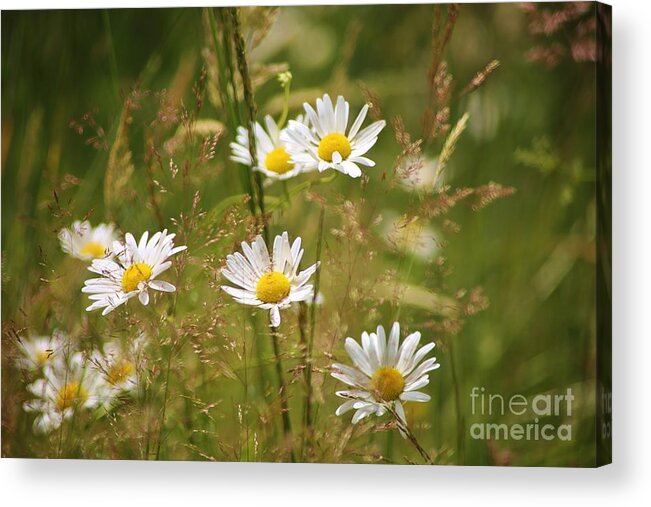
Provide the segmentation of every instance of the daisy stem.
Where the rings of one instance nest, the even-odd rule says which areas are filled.
[[[165,386],[164,390],[162,410],[159,424],[159,428],[157,444],[156,451],[156,460],[158,461],[160,458],[161,446],[163,435],[166,413],[170,375],[171,364],[173,344],[170,344],[167,359],[166,371]]]
[[[248,363],[247,358],[246,335],[246,330],[244,325],[243,340],[243,349],[244,371],[244,412],[245,432],[246,436],[245,440],[246,450],[246,461],[250,462],[249,439],[250,435],[249,420],[249,399],[248,376]]]
[[[291,208],[291,198],[286,180],[285,179],[282,183],[284,197],[285,197],[287,208]]]
[[[291,79],[283,84],[284,93],[283,110],[277,124],[278,128],[282,129],[287,121],[289,109],[289,100],[291,83]]]
[[[303,430],[301,450],[301,462],[305,462],[305,452],[310,443],[310,425],[308,417],[311,403],[311,380],[308,372],[311,367],[311,361],[309,356],[307,336],[307,304],[302,300],[299,304],[299,317],[300,347],[302,351],[303,371],[305,387],[305,401],[303,423]]]
[[[276,361],[276,370],[278,379],[282,421],[285,439],[291,439],[291,423],[288,408],[287,391],[285,382],[280,354],[278,339],[278,332],[277,328],[272,326],[271,331],[272,342]],[[295,458],[293,446],[290,441],[290,447],[291,461],[295,463]]]
[[[399,428],[410,442],[416,449],[427,464],[434,464],[433,460],[424,448],[420,444],[411,430],[408,426],[406,422],[398,415],[394,408],[389,406],[387,409],[394,417]]]
[[[306,350],[305,378],[306,388],[306,394],[304,420],[305,427],[307,430],[309,438],[311,439],[313,423],[312,406],[312,355],[316,322],[316,302],[319,290],[321,273],[321,262],[324,226],[325,208],[322,206],[320,210],[316,256],[316,261],[318,264],[315,275],[314,290],[311,303],[309,333]]]

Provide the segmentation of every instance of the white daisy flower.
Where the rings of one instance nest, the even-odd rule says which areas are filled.
[[[378,326],[376,333],[362,332],[362,347],[352,338],[346,338],[345,348],[355,367],[337,363],[333,364],[331,375],[350,386],[350,389],[336,392],[337,396],[348,399],[336,411],[336,415],[341,415],[352,409],[356,410],[352,420],[353,425],[373,413],[380,417],[391,407],[406,425],[405,413],[402,403],[408,401],[426,402],[430,400],[430,396],[417,390],[429,384],[429,377],[427,373],[440,367],[435,357],[422,361],[434,347],[435,343],[428,343],[417,350],[421,336],[421,332],[415,332],[407,336],[399,347],[400,326],[396,321],[390,331],[388,344],[383,326]]]
[[[342,96],[338,96],[335,108],[327,94],[316,101],[317,111],[305,102],[304,106],[311,129],[302,123],[290,120],[288,127],[281,136],[281,140],[285,141],[293,163],[302,165],[306,171],[317,169],[321,172],[329,168],[334,169],[355,178],[362,174],[359,165],[373,167],[376,163],[364,156],[376,142],[378,135],[387,123],[383,120],[377,121],[360,131],[370,105],[365,104],[349,130],[346,133],[349,117],[349,104]]]
[[[36,398],[23,404],[24,411],[38,413],[34,422],[33,427],[35,433],[47,433],[60,427],[63,421],[70,418],[76,410],[95,408],[103,403],[107,395],[106,386],[100,376],[92,369],[86,367],[86,363],[81,352],[76,352],[66,359],[54,362],[43,369],[44,376],[26,387]]]
[[[102,316],[107,314],[133,297],[138,296],[139,301],[144,305],[149,304],[149,289],[165,292],[173,292],[177,289],[169,282],[155,279],[162,273],[168,269],[173,263],[168,258],[184,250],[186,246],[174,247],[173,240],[176,234],[169,234],[165,231],[155,233],[149,240],[149,233],[145,231],[138,244],[131,233],[125,234],[125,243],[114,242],[112,249],[115,259],[95,259],[88,269],[102,277],[86,280],[82,292],[90,294],[89,298],[94,302],[85,310],[90,311],[103,308]]]
[[[130,345],[126,350],[119,341],[111,341],[104,344],[102,351],[95,351],[92,357],[92,362],[94,367],[103,378],[109,389],[116,396],[124,392],[133,392],[139,386],[139,372],[143,365],[143,350],[145,343],[145,337],[142,333],[138,338],[132,341]]]
[[[301,237],[296,238],[290,248],[287,231],[276,237],[273,244],[273,253],[270,259],[268,248],[260,235],[250,245],[245,242],[241,243],[243,255],[238,252],[227,256],[226,267],[222,271],[222,275],[238,287],[222,286],[223,290],[233,297],[237,302],[269,310],[271,326],[278,327],[281,321],[280,310],[288,307],[294,302],[311,300],[313,296],[313,286],[306,284],[318,267],[318,262],[298,273],[298,267],[304,252],[301,246]]]
[[[254,133],[256,142],[257,164],[253,169],[261,172],[266,176],[272,179],[285,180],[298,175],[302,169],[301,165],[291,161],[284,142],[280,140],[283,130],[279,129],[276,123],[271,116],[267,115],[264,119],[266,131],[257,121],[254,126]],[[249,146],[249,131],[243,127],[238,127],[236,141],[229,144],[232,150],[231,160],[238,162],[251,167],[253,163]],[[300,123],[302,119],[300,117],[296,120]]]
[[[114,241],[117,240],[117,234],[113,224],[100,224],[93,228],[88,221],[77,221],[69,228],[64,228],[57,234],[63,251],[74,257],[84,260],[91,260],[106,257]]]
[[[36,371],[52,363],[61,353],[65,338],[62,333],[56,332],[51,336],[40,336],[18,339],[18,347],[22,357],[17,358],[16,363],[19,368],[29,371]]]

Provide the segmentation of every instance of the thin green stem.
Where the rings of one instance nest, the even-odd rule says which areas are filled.
[[[316,309],[321,277],[321,261],[323,241],[325,209],[322,205],[319,217],[318,235],[316,255],[316,261],[318,265],[315,275],[314,290],[311,303],[309,332],[306,351],[305,379],[306,387],[306,394],[304,419],[310,440],[311,438],[313,425],[312,402],[312,397],[313,393],[312,388],[312,361],[315,331],[316,327]]]
[[[250,438],[249,419],[249,400],[248,377],[247,343],[246,336],[246,325],[243,325],[243,349],[244,371],[244,414],[243,414],[245,425],[245,434],[246,456],[246,461],[250,462],[249,442]]]
[[[289,441],[290,453],[292,462],[295,462],[295,457],[293,448],[291,422],[289,415],[287,393],[280,353],[278,336],[278,332],[277,328],[272,326],[271,331],[272,342],[276,361],[275,361],[279,387],[279,394],[284,437]]]
[[[291,194],[290,196],[288,185],[286,180],[283,180],[282,183],[283,192],[285,199],[287,208],[291,208]]]
[[[291,74],[288,72],[283,74],[288,77],[281,81],[284,90],[283,105],[283,109],[280,117],[277,124],[278,128],[281,129],[283,128],[287,120],[289,111],[289,101],[291,85]]]
[[[170,375],[172,354],[173,344],[170,344],[167,358],[166,371],[165,385],[163,399],[163,404],[159,424],[159,428],[157,444],[156,451],[156,460],[160,460],[161,445],[162,443],[166,414],[169,386]]]
[[[434,463],[428,452],[424,449],[415,436],[407,424],[405,420],[402,419],[391,405],[387,405],[386,408],[392,415],[395,419],[399,429],[416,449],[424,460],[426,464],[434,464]]]
[[[303,421],[303,427],[301,449],[301,462],[305,461],[305,453],[310,441],[310,423],[308,417],[308,407],[311,403],[311,380],[308,372],[311,367],[311,363],[308,352],[307,323],[308,314],[307,309],[307,305],[303,300],[299,304],[299,315],[298,320],[299,326],[300,340],[299,344],[302,352],[302,360],[305,394],[305,407]]]

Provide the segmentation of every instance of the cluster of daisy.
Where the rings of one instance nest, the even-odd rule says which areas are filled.
[[[372,413],[382,417],[389,409],[400,419],[398,427],[403,435],[402,427],[407,425],[402,403],[407,401],[426,402],[431,398],[426,394],[418,391],[429,383],[429,372],[440,367],[435,358],[424,359],[436,344],[430,343],[418,348],[421,337],[420,332],[410,333],[400,345],[400,326],[396,321],[391,329],[388,341],[383,326],[379,325],[374,333],[363,332],[361,346],[352,338],[346,338],[345,348],[353,363],[353,367],[338,363],[332,364],[332,376],[351,387],[335,394],[347,400],[337,409],[336,414],[341,415],[352,409],[356,410],[352,419],[353,425]],[[280,310],[289,307],[292,303],[313,300],[315,288],[307,282],[318,267],[318,262],[299,272],[297,268],[304,253],[299,237],[290,245],[288,234],[285,232],[275,238],[271,257],[262,236],[257,236],[251,244],[245,242],[241,244],[242,251],[227,256],[226,266],[222,271],[223,276],[236,286],[222,286],[223,290],[233,297],[239,303],[269,310],[271,326],[277,327],[281,324]]]
[[[62,332],[56,332],[51,336],[39,336],[28,338],[23,338],[18,341],[19,356],[16,361],[17,366],[34,379],[26,388],[34,398],[23,403],[24,410],[36,414],[33,427],[35,433],[48,433],[60,427],[63,421],[70,419],[76,412],[88,410],[98,410],[100,414],[104,414],[114,406],[123,395],[134,393],[138,386],[138,374],[142,365],[144,340],[142,336],[132,341],[127,351],[116,341],[106,342],[102,350],[95,350],[89,356],[77,350],[70,340]]]
[[[374,145],[386,122],[377,121],[362,129],[369,107],[365,104],[349,129],[349,103],[340,95],[334,103],[327,94],[316,101],[316,110],[309,103],[304,104],[305,115],[289,121],[287,128],[280,129],[270,116],[264,118],[266,129],[257,122],[253,127],[257,153],[254,159],[249,146],[249,131],[239,126],[235,143],[231,143],[232,159],[262,173],[270,179],[284,180],[303,173],[333,169],[355,178],[362,175],[360,166],[373,167],[375,162],[364,156]],[[430,383],[428,372],[440,367],[435,358],[424,359],[434,347],[434,342],[418,348],[421,335],[417,332],[409,334],[400,345],[400,328],[397,322],[391,328],[388,341],[383,327],[379,325],[374,333],[363,332],[361,346],[351,338],[346,338],[345,347],[355,367],[337,363],[331,365],[332,376],[351,387],[335,394],[347,400],[336,411],[337,416],[354,409],[353,424],[372,414],[380,416],[390,410],[399,420],[398,427],[403,435],[406,422],[403,401],[425,402],[431,398],[418,390]],[[221,286],[236,302],[269,310],[271,326],[277,327],[281,323],[280,310],[300,301],[312,301],[314,288],[308,281],[318,267],[318,263],[300,272],[297,267],[303,255],[300,236],[291,246],[286,232],[275,238],[271,257],[263,239],[259,236],[250,244],[242,242],[242,251],[228,256],[222,274],[237,287]]]
[[[125,351],[119,342],[112,341],[105,343],[102,350],[97,350],[88,355],[71,350],[70,341],[58,332],[49,337],[32,337],[19,340],[20,355],[16,365],[31,374],[38,373],[43,374],[28,386],[28,391],[36,397],[24,404],[25,411],[37,413],[34,423],[34,431],[44,434],[58,427],[80,409],[110,409],[121,394],[131,392],[138,386],[137,375],[144,338],[133,339]],[[174,246],[174,234],[168,234],[166,229],[150,236],[146,231],[138,241],[128,232],[121,241],[113,224],[102,224],[92,227],[88,221],[77,221],[69,228],[62,229],[58,235],[63,251],[75,258],[91,262],[88,270],[100,276],[86,280],[81,292],[89,294],[91,302],[86,311],[101,309],[104,316],[136,296],[144,306],[150,302],[150,290],[172,293],[176,290],[175,285],[157,278],[172,266],[171,257],[184,250],[185,246]]]
[[[303,173],[333,169],[357,179],[362,173],[360,166],[372,167],[376,164],[364,155],[375,145],[385,122],[379,120],[362,129],[369,107],[365,104],[349,128],[349,103],[340,95],[334,104],[327,94],[316,101],[316,108],[304,103],[305,115],[289,121],[287,128],[280,128],[270,116],[265,117],[263,126],[257,123],[251,126],[256,145],[255,157],[250,148],[250,133],[245,127],[238,128],[235,142],[231,143],[232,159],[262,173],[271,180],[285,180]],[[121,394],[133,391],[138,385],[137,373],[142,340],[134,340],[127,351],[116,342],[106,343],[102,350],[86,356],[79,352],[64,351],[62,334],[21,341],[22,356],[17,363],[25,370],[42,372],[42,376],[27,387],[36,398],[24,404],[25,410],[39,413],[33,425],[36,431],[47,432],[57,428],[77,410],[102,408],[108,411]],[[72,256],[91,263],[87,269],[98,276],[85,281],[82,291],[92,300],[86,311],[101,310],[104,316],[136,296],[142,305],[149,305],[150,291],[175,292],[175,285],[158,277],[172,266],[171,257],[187,248],[174,245],[175,235],[163,230],[150,236],[146,231],[138,241],[128,232],[121,241],[113,225],[101,224],[94,228],[85,220],[59,232],[62,249]],[[440,367],[435,358],[424,359],[434,346],[432,342],[419,348],[420,333],[411,333],[400,345],[400,326],[395,322],[387,338],[383,326],[378,326],[375,332],[362,334],[362,346],[350,337],[346,339],[345,346],[354,366],[336,363],[331,366],[332,376],[348,385],[348,389],[335,393],[346,400],[336,411],[337,416],[354,409],[353,424],[372,414],[380,416],[388,411],[396,416],[401,434],[406,424],[402,403],[407,401],[428,402],[429,396],[418,391],[429,383],[428,372]],[[262,237],[258,235],[251,243],[241,242],[241,250],[228,255],[221,274],[232,284],[221,288],[237,302],[269,311],[270,326],[277,328],[281,323],[281,312],[296,302],[314,302],[314,287],[309,281],[319,267],[318,261],[303,270],[298,270],[304,253],[299,236],[290,243],[288,232],[284,232],[274,238],[271,253]]]
[[[256,122],[253,126],[253,132],[256,144],[256,158],[252,156],[249,145],[249,131],[243,127],[238,128],[236,142],[231,143],[232,154],[231,159],[262,173],[270,179],[284,180],[302,173],[332,169],[357,179],[362,173],[360,166],[373,167],[376,162],[364,156],[376,143],[379,134],[386,124],[384,120],[377,121],[366,127],[361,128],[369,109],[369,105],[365,104],[349,128],[349,104],[342,96],[338,96],[335,105],[327,93],[321,98],[316,100],[316,110],[309,103],[304,103],[305,115],[289,121],[288,126],[282,130],[270,116],[264,118],[266,129]]]

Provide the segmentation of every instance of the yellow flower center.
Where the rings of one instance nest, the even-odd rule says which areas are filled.
[[[330,133],[323,137],[318,146],[318,154],[320,159],[327,161],[332,162],[332,157],[334,152],[338,152],[345,161],[351,152],[351,146],[349,140],[344,135],[337,133]]]
[[[256,287],[256,297],[265,303],[278,303],[288,296],[290,292],[290,283],[288,279],[284,274],[277,272],[270,272],[264,274],[258,281]]]
[[[133,291],[137,289],[140,282],[149,280],[152,273],[151,267],[145,263],[135,263],[128,267],[124,273],[122,279],[122,287],[125,293]]]
[[[380,398],[385,401],[392,401],[398,398],[403,391],[405,386],[405,380],[401,373],[397,369],[390,367],[381,367],[372,374],[371,381],[371,388],[376,394]]]
[[[82,255],[89,256],[95,258],[100,258],[105,256],[105,246],[98,242],[88,242],[81,248],[80,253]]]
[[[268,153],[265,159],[265,165],[268,170],[279,174],[283,174],[294,168],[294,164],[290,162],[290,156],[283,147],[277,147]]]
[[[53,351],[49,350],[40,350],[35,353],[36,358],[36,362],[39,367],[40,367],[46,364],[50,357]]]
[[[63,412],[66,409],[78,404],[80,404],[86,401],[88,397],[87,391],[77,382],[71,382],[64,385],[58,392],[57,397],[56,405],[59,412]]]
[[[107,375],[107,381],[113,385],[120,384],[128,380],[134,371],[134,364],[125,359],[124,360],[116,361],[108,370]]]

